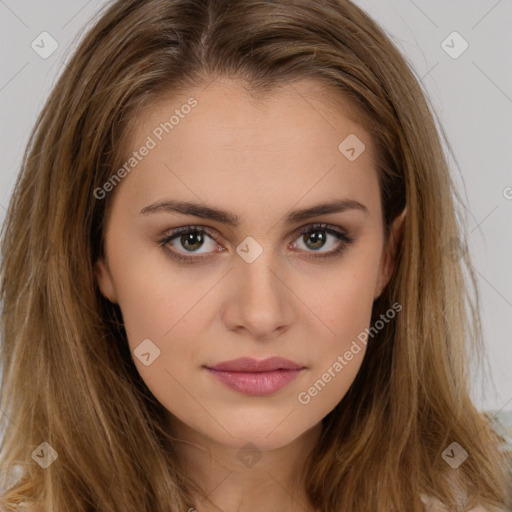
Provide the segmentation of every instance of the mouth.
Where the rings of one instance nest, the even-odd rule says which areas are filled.
[[[253,396],[269,396],[283,388],[299,375],[306,368],[292,361],[278,357],[272,357],[261,361],[250,358],[242,358],[221,363],[214,366],[205,366],[209,373],[215,378],[228,387],[241,393]]]

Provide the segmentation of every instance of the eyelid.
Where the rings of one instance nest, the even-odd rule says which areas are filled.
[[[183,226],[167,230],[162,236],[161,238],[166,238],[175,236],[181,234],[182,232],[195,231],[203,231],[213,238],[218,237],[224,240],[224,236],[223,238],[216,229],[205,225],[188,224]],[[324,229],[327,231],[331,230],[344,235],[349,238],[346,230],[338,226],[326,223],[318,222],[314,223],[306,224],[295,229],[289,236],[297,237],[298,235],[317,229]]]
[[[191,224],[167,230],[163,235],[162,239],[166,239],[173,238],[183,233],[198,231],[199,232],[203,232],[208,235],[218,243],[217,238],[221,238],[223,241],[224,239],[217,230],[208,226]]]

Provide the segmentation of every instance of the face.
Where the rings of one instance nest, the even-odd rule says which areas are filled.
[[[370,135],[343,110],[334,108],[334,93],[315,81],[300,81],[255,101],[237,81],[216,80],[206,88],[189,89],[185,95],[155,104],[143,113],[131,135],[125,176],[115,187],[107,185],[100,194],[112,193],[112,207],[106,227],[105,259],[96,262],[96,276],[103,295],[120,306],[135,366],[150,390],[169,413],[170,427],[178,424],[216,442],[238,449],[249,441],[263,450],[284,446],[316,426],[343,398],[360,368],[367,345],[360,341],[370,323],[372,304],[390,278],[393,263],[384,237],[382,209]],[[266,368],[238,365],[219,368],[219,364],[246,357],[259,362],[277,356],[293,363],[294,370],[279,360]],[[392,233],[400,228],[396,221]]]

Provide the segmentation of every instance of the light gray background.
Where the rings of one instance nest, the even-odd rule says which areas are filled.
[[[381,24],[414,68],[430,98],[453,149],[459,169],[452,160],[452,172],[468,207],[467,226],[469,248],[478,278],[482,301],[482,319],[494,385],[475,374],[473,389],[474,400],[481,409],[512,410],[512,344],[510,331],[512,320],[512,168],[511,164],[512,128],[512,0],[357,0],[356,2]],[[25,0],[0,0],[1,73],[0,82],[1,144],[2,166],[0,173],[0,218],[2,222],[29,133],[45,100],[77,38],[106,0],[57,0],[40,2]],[[455,60],[443,49],[442,42],[456,30],[469,44],[468,49]],[[50,42],[41,43],[41,32],[48,32],[58,43],[58,48],[45,60],[30,47],[33,40],[48,49]],[[447,41],[456,50],[461,47],[459,40]]]

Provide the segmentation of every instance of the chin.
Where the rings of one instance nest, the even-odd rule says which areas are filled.
[[[231,422],[232,428],[229,429],[229,434],[219,427],[214,430],[210,430],[205,434],[214,441],[238,450],[243,449],[249,443],[261,451],[267,451],[279,449],[291,443],[306,432],[302,429],[292,429],[283,426],[285,422],[282,420],[287,416],[283,416],[272,422],[272,426],[269,426],[269,422],[264,422],[259,425],[249,418],[246,424],[236,426]]]

